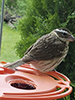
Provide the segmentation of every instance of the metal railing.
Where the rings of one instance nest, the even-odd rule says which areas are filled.
[[[4,1],[6,0],[2,0],[1,12],[0,17],[0,55],[1,53],[1,47],[2,35],[2,31],[3,25],[3,21],[4,17],[3,19],[4,11]]]

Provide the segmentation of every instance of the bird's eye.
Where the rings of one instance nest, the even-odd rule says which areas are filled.
[[[62,33],[64,35],[68,35],[66,33]]]

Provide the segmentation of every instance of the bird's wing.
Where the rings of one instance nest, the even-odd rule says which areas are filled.
[[[49,36],[50,34],[43,36],[36,41],[27,51],[25,54],[25,56],[26,56],[30,57],[28,56],[32,57],[29,59],[36,60],[47,60],[51,59],[55,57],[59,57],[62,56],[62,53],[65,47],[65,43],[64,43],[57,38],[55,37]]]

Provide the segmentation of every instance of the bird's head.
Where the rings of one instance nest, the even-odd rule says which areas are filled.
[[[65,28],[58,28],[60,29],[56,29],[53,31],[56,36],[61,40],[64,42],[68,42],[75,41],[75,39],[69,30]]]

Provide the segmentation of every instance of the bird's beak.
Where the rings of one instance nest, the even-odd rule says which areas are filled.
[[[73,35],[70,35],[68,38],[69,43],[70,42],[75,41],[75,37],[74,39]]]

